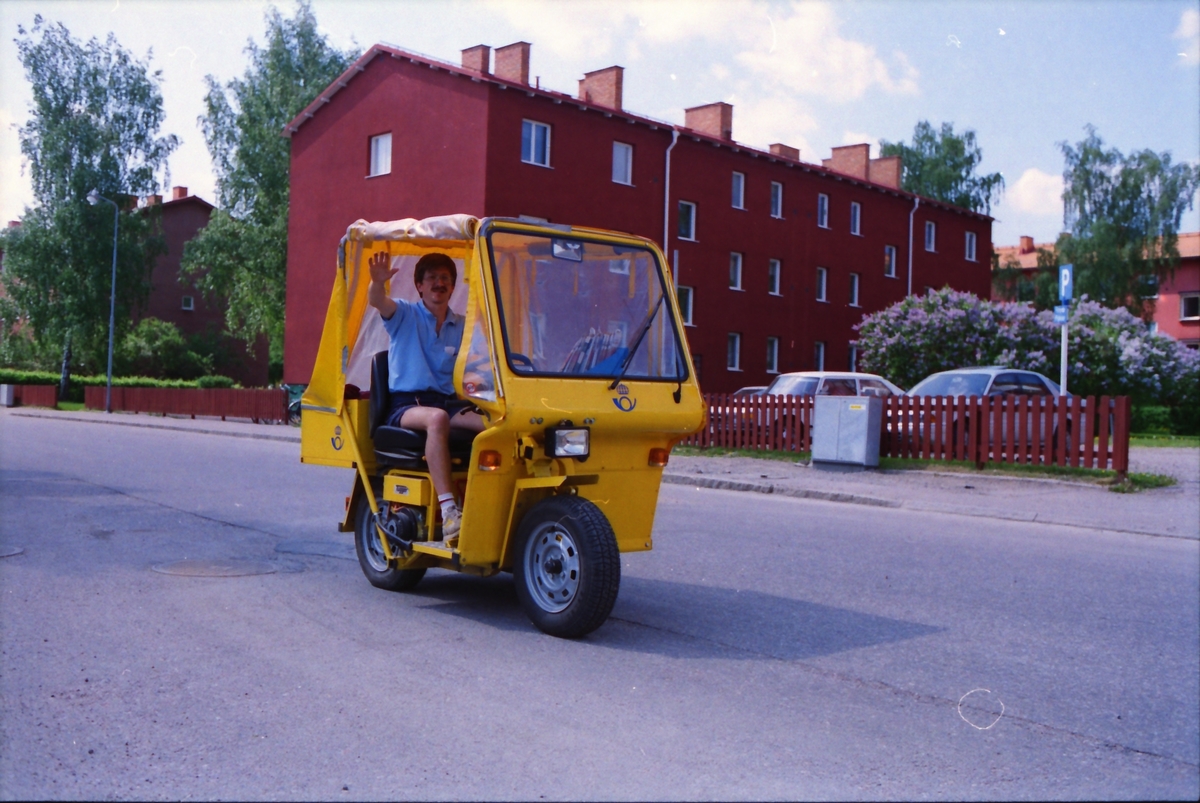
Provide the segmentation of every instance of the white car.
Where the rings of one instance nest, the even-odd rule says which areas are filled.
[[[816,396],[821,395],[872,396],[883,397],[904,395],[904,390],[880,376],[874,374],[854,372],[806,371],[782,374],[776,377],[762,395]]]

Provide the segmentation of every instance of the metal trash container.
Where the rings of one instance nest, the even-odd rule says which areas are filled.
[[[15,406],[15,387],[11,384],[0,384],[0,406],[5,407],[11,407]]]
[[[882,412],[882,399],[875,397],[817,396],[814,401],[812,462],[815,467],[856,469],[878,467]]]

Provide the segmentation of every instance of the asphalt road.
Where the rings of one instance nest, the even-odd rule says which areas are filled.
[[[620,600],[610,622],[582,642],[540,635],[519,611],[508,575],[482,580],[432,571],[414,594],[393,594],[370,588],[352,560],[279,552],[277,546],[316,541],[343,552],[350,538],[334,531],[351,478],[347,471],[301,466],[293,443],[0,416],[0,546],[25,549],[0,561],[0,796],[5,798],[622,799],[690,798],[1197,799],[1200,791],[1200,544],[1193,540],[664,485],[651,553],[626,555]],[[260,562],[273,574],[223,578],[180,577],[151,569],[184,558]]]

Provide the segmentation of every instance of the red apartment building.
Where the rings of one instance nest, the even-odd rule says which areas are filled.
[[[705,391],[721,392],[768,383],[774,373],[818,368],[843,369],[853,364],[853,327],[864,316],[916,292],[947,285],[984,296],[990,294],[991,218],[899,190],[899,159],[871,159],[868,144],[840,147],[821,165],[802,162],[798,150],[779,143],[762,152],[733,140],[732,106],[720,102],[687,110],[683,127],[623,110],[623,68],[613,67],[585,74],[576,97],[529,83],[530,44],[520,42],[495,50],[483,45],[464,50],[458,66],[383,45],[373,46],[286,127],[292,141],[284,382],[304,384],[310,379],[332,281],[337,244],[351,222],[462,213],[484,216],[529,217],[636,233],[659,243],[674,269],[688,326],[687,333]]]
[[[151,289],[146,307],[139,317],[152,317],[175,324],[184,335],[207,335],[220,338],[227,353],[227,359],[215,367],[217,371],[248,387],[264,386],[268,383],[269,357],[266,337],[260,338],[252,357],[241,340],[219,335],[225,329],[225,316],[222,308],[208,305],[190,280],[179,273],[185,244],[208,224],[214,206],[198,196],[190,195],[186,187],[172,187],[171,199],[164,202],[161,196],[154,195],[144,199],[147,206],[161,205],[161,225],[167,252],[157,258],[151,274]]]
[[[1200,232],[1179,233],[1177,245],[1179,260],[1172,274],[1160,281],[1151,324],[1156,331],[1180,341],[1191,348],[1200,349]],[[1021,270],[1026,281],[1032,282],[1038,270],[1037,255],[1039,250],[1055,251],[1055,243],[1034,244],[1032,237],[1022,235],[1017,246],[1004,246],[995,248],[998,267],[1016,266]]]

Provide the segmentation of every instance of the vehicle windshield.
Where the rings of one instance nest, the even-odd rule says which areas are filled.
[[[613,379],[618,377],[680,381],[687,375],[671,306],[665,300],[666,283],[650,249],[586,241],[575,237],[558,237],[494,230],[487,237],[499,300],[505,346],[511,370],[522,375],[579,375]]]
[[[796,377],[780,376],[775,379],[768,388],[765,395],[775,395],[808,396],[815,395],[819,379],[810,377]]]
[[[987,388],[990,375],[985,373],[947,372],[927,377],[910,390],[908,396],[983,396]]]

